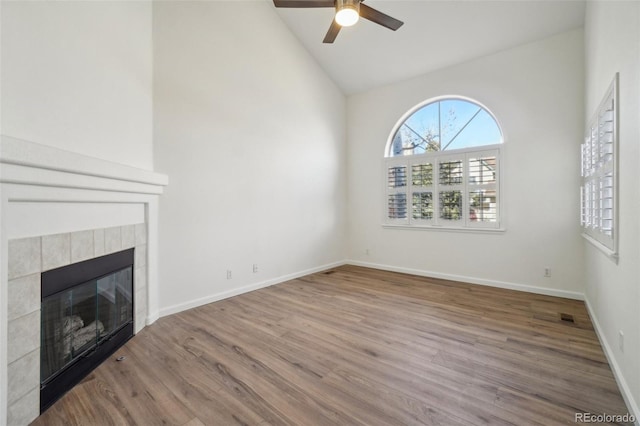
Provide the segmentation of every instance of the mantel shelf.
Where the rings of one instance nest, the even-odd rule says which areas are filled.
[[[4,135],[0,135],[0,182],[27,185],[67,188],[88,189],[93,190],[150,194],[162,194],[164,186],[168,185],[168,179],[166,175],[84,155],[28,141],[18,139]]]

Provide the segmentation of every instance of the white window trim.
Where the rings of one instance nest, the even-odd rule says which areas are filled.
[[[619,74],[616,73],[601,102],[585,131],[585,143],[581,145],[582,184],[580,190],[580,222],[582,229],[582,235],[585,240],[602,252],[617,264],[619,258],[618,247],[619,223],[618,210],[618,187],[619,183],[618,172],[618,124],[619,117],[618,98],[618,84]],[[587,206],[588,202],[585,196],[584,188],[594,185],[599,185],[600,180],[608,173],[613,175],[612,202],[612,235],[608,235],[600,229],[599,225],[592,224],[599,218],[597,216],[604,208],[597,209]],[[608,162],[598,161],[596,165],[586,157],[585,146],[590,143],[592,151],[594,145],[600,152],[603,142],[600,130],[602,123],[598,119],[606,113],[606,109],[613,106],[612,149],[612,161]],[[592,203],[602,203],[602,193],[600,192],[596,200],[588,200]]]
[[[385,157],[382,164],[383,188],[383,205],[382,220],[384,228],[434,230],[468,232],[505,232],[501,225],[504,219],[502,204],[502,186],[501,182],[502,158],[501,152],[503,143],[479,147],[474,147],[456,150],[432,152],[422,154],[390,157]],[[498,221],[494,222],[471,222],[468,217],[469,205],[468,196],[469,190],[473,185],[469,184],[468,173],[468,159],[478,155],[495,155],[497,164],[497,171],[495,187],[497,196],[496,205]],[[455,189],[459,189],[463,192],[462,220],[454,222],[439,219],[438,192],[442,187],[438,181],[439,161],[461,159],[465,163],[462,184],[456,185]],[[413,191],[413,186],[411,176],[411,166],[416,163],[421,163],[428,161],[433,165],[434,185],[429,188],[433,192],[434,206],[434,219],[427,221],[420,219],[413,219],[411,209],[411,195]],[[388,219],[388,195],[395,192],[405,192],[407,199],[407,217],[403,219]],[[388,168],[403,165],[407,167],[407,185],[403,191],[390,190],[388,186]],[[420,189],[425,188],[419,185]]]

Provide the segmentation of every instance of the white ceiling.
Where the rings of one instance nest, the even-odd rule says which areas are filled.
[[[277,12],[284,22],[310,53],[346,94],[351,94],[423,74],[438,69],[583,26],[585,9],[585,2],[581,0],[503,0],[499,1],[474,0],[367,0],[365,4],[405,22],[396,33],[362,18],[354,27],[342,28],[334,44],[323,44],[322,41],[330,25],[334,12],[332,8],[297,9],[277,8]]]

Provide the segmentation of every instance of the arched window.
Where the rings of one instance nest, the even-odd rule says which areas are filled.
[[[429,101],[418,106],[407,113],[394,129],[388,142],[385,155],[385,223],[390,225],[429,227],[482,228],[500,228],[500,205],[499,182],[500,150],[503,139],[501,130],[495,118],[485,107],[474,101],[464,98],[448,97]]]

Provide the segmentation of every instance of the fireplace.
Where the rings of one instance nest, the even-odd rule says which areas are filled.
[[[1,214],[0,245],[2,253],[0,264],[0,323],[0,341],[5,353],[0,364],[0,425],[28,425],[40,414],[41,402],[41,352],[42,274],[51,270],[134,248],[133,289],[133,332],[138,333],[158,318],[158,282],[157,269],[158,247],[158,200],[168,182],[166,175],[80,154],[0,134],[0,196]],[[94,320],[83,320],[83,329]],[[117,326],[110,328],[101,320],[104,328],[118,330]],[[49,143],[45,136],[41,143]],[[86,354],[99,355],[87,350]]]
[[[44,272],[41,277],[41,337],[40,360],[40,413],[45,410],[104,360],[133,336],[134,290],[134,248],[129,249]]]

